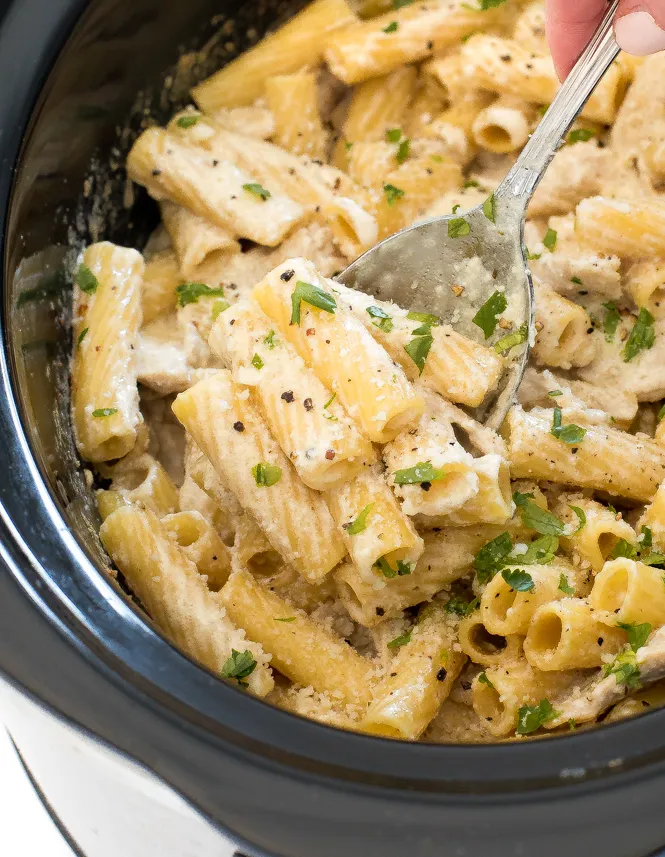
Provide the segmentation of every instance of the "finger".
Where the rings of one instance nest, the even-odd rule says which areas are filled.
[[[547,18],[547,37],[557,73],[562,81],[565,78],[590,39],[601,20],[607,7],[606,0],[547,0],[546,6]]]
[[[622,49],[628,53],[639,56],[645,56],[665,49],[665,4],[660,0],[649,0],[649,2],[636,2],[636,0],[625,0],[620,2],[615,21],[615,34],[617,42]]]

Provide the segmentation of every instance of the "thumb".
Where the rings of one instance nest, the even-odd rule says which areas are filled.
[[[643,3],[632,0],[624,0],[619,5],[614,25],[616,41],[621,48],[627,53],[638,56],[643,56],[665,50],[665,5],[659,0],[649,0]]]
[[[556,70],[561,80],[565,78],[591,38],[602,18],[607,6],[606,0],[546,0],[546,16],[547,36]],[[636,0],[627,0],[628,3]],[[654,3],[662,0],[653,0]]]

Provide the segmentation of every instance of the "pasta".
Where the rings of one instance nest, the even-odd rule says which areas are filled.
[[[664,56],[618,57],[595,90],[533,196],[523,234],[535,293],[535,336],[517,400],[496,432],[477,420],[490,396],[499,392],[507,364],[502,347],[485,344],[515,331],[516,317],[499,310],[505,285],[475,257],[463,260],[455,296],[469,288],[492,297],[468,326],[407,299],[404,306],[341,284],[337,275],[378,241],[433,216],[486,205],[560,86],[546,45],[543,2],[409,2],[316,0],[193,90],[193,101],[161,127],[146,120],[127,157],[127,174],[157,202],[161,220],[142,252],[102,241],[83,250],[74,273],[71,421],[81,459],[91,463],[103,544],[120,579],[167,638],[215,676],[290,712],[361,734],[436,743],[504,741],[563,728],[571,717],[585,724],[618,719],[660,702],[665,629],[665,199]]]

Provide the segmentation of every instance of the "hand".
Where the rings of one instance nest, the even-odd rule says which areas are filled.
[[[561,80],[565,78],[598,26],[607,7],[607,0],[547,0],[547,36],[557,72]],[[621,0],[615,21],[615,35],[619,46],[628,53],[640,56],[651,54],[665,49],[665,5],[659,0]]]

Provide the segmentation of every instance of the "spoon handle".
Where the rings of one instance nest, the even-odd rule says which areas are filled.
[[[613,34],[613,21],[619,0],[614,0],[608,7],[603,19],[591,40],[559,90],[546,113],[520,154],[519,158],[502,183],[496,193],[520,198],[525,207],[571,125],[582,109],[598,83],[620,51]]]

